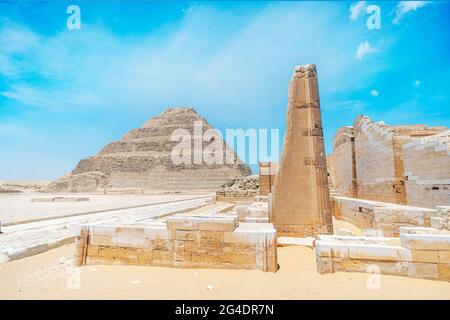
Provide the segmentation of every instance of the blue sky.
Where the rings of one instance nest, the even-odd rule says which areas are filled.
[[[360,112],[390,124],[425,123],[431,125],[450,125],[450,2],[295,2],[245,2],[167,1],[163,2],[123,1],[7,1],[0,4],[0,179],[53,179],[69,172],[81,158],[96,154],[102,146],[121,137],[128,130],[142,125],[144,121],[171,106],[193,106],[212,124],[223,132],[228,128],[278,128],[284,133],[288,83],[295,65],[315,63],[318,68],[324,131],[327,152],[332,151],[332,137],[338,127],[351,124]],[[66,7],[75,3],[81,8],[81,30],[69,30],[66,26]],[[381,30],[369,30],[366,25],[368,5],[378,5],[381,10]]]

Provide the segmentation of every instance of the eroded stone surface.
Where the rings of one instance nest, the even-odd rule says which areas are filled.
[[[283,148],[278,172],[275,178],[270,207],[271,212],[270,216],[278,232],[283,234],[301,237],[314,236],[319,233],[332,233],[332,224],[326,163],[324,147],[317,77],[315,64],[296,67],[289,86],[286,132],[284,139]]]
[[[79,266],[90,264],[121,264],[192,268],[221,268],[258,269],[268,272],[273,272],[277,271],[276,246],[276,231],[270,223],[239,224],[238,216],[229,214],[221,215],[179,215],[167,218],[167,226],[155,225],[151,223],[135,224],[113,224],[80,226],[76,244],[75,263]]]

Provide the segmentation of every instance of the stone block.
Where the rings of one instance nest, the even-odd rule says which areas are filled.
[[[408,272],[408,276],[411,277],[415,278],[434,279],[439,279],[439,277],[438,264],[432,263],[423,263],[411,262],[409,263]]]
[[[450,281],[450,264],[448,263],[440,263],[436,266],[438,267],[439,279],[440,280],[446,281]]]
[[[214,231],[231,232],[235,230],[238,225],[238,220],[237,216],[225,216],[221,217],[215,216],[209,217],[198,217],[198,229],[205,231]]]
[[[409,250],[409,256],[408,261],[415,262],[434,263],[438,263],[439,261],[438,255],[438,251],[426,250]]]
[[[362,229],[361,232],[362,232],[362,236],[375,237],[383,237],[384,235],[383,230],[377,229]]]
[[[447,219],[446,218],[438,217],[431,217],[431,227],[438,229],[444,229],[445,223]]]
[[[255,202],[268,202],[268,196],[255,196]]]
[[[94,235],[89,237],[89,242],[91,245],[102,246],[112,246],[116,245],[116,242],[113,240],[114,238],[110,236],[96,235]]]
[[[439,250],[446,251],[450,250],[450,235],[416,234],[402,234],[401,237],[401,243],[403,247],[411,249],[422,250]]]
[[[167,240],[171,239],[171,235],[172,235],[170,230],[166,229],[166,227],[159,227],[155,226],[155,227],[148,228],[144,228],[144,230],[145,238],[151,240],[159,240],[157,239],[163,240]]]
[[[333,261],[331,257],[327,257],[319,256],[317,254],[316,258],[317,272],[323,274],[328,273],[332,273],[334,272],[333,265]]]
[[[196,231],[184,230],[175,230],[175,240],[190,241],[194,241],[196,238]]]
[[[195,217],[183,216],[179,215],[175,215],[170,217],[167,219],[167,228],[171,230],[197,230],[198,228],[198,219]]]
[[[198,241],[203,242],[223,242],[224,238],[224,232],[220,231],[213,231],[199,230],[197,236]]]
[[[320,256],[338,257],[339,258],[349,257],[349,251],[348,246],[347,244],[337,243],[329,243],[322,241],[316,241],[316,254]]]
[[[348,244],[349,257],[352,259],[382,260],[395,261],[399,261],[406,260],[408,250],[402,247],[398,246],[390,246],[374,244]]]
[[[439,263],[448,264],[450,264],[450,251],[438,251]]]

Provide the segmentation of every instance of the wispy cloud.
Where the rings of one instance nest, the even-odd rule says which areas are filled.
[[[420,80],[416,80],[414,83],[415,88],[416,87],[419,87],[421,85],[421,81]]]
[[[244,20],[206,6],[194,5],[186,12],[182,21],[166,28],[164,36],[153,34],[137,38],[130,37],[122,38],[101,27],[85,23],[80,31],[63,30],[51,36],[39,34],[19,25],[5,25],[0,36],[0,43],[8,43],[0,54],[0,60],[5,60],[9,75],[8,87],[0,92],[1,96],[20,103],[25,106],[54,110],[101,108],[121,108],[146,110],[171,105],[199,105],[218,104],[209,107],[240,108],[241,104],[256,103],[267,105],[275,102],[255,93],[255,88],[269,88],[274,84],[273,79],[279,79],[279,84],[290,73],[294,65],[313,62],[318,65],[323,83],[322,91],[344,90],[361,84],[360,79],[349,79],[345,82],[332,81],[342,77],[353,67],[351,45],[353,39],[361,36],[361,31],[354,28],[334,28],[337,13],[333,11],[334,4],[329,4],[328,10],[322,11],[320,20],[310,18],[310,13],[315,11],[314,4],[294,4],[271,4]],[[361,59],[373,50],[366,40],[358,50],[357,57]],[[267,61],[281,61],[279,68],[267,68]],[[377,66],[373,66],[364,76],[378,72]],[[221,42],[217,42],[216,29],[220,31]],[[295,30],[303,30],[301,37]],[[37,81],[22,81],[31,78]],[[239,25],[233,29],[228,25]],[[285,92],[280,85],[280,92]]]
[[[407,15],[418,10],[420,8],[421,8],[430,3],[430,1],[401,1],[397,4],[395,12],[395,17],[393,21],[394,24],[399,24],[402,19]]]
[[[366,8],[366,1],[359,1],[355,3],[352,3],[349,10],[350,12],[350,19],[353,20],[353,21],[358,19],[364,12]]]
[[[372,89],[370,92],[371,95],[375,97],[378,97],[379,95],[379,91],[375,90],[376,89]]]
[[[359,44],[355,54],[355,57],[360,60],[361,60],[366,56],[371,53],[375,52],[376,50],[372,47],[368,41],[364,41]]]

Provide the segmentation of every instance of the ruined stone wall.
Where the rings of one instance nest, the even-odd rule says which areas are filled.
[[[403,227],[400,231],[400,242],[398,238],[378,237],[353,237],[320,235],[316,243],[316,255],[317,269],[319,273],[332,273],[336,271],[362,272],[373,273],[374,271],[386,274],[445,281],[450,281],[450,232],[432,228],[410,227]]]
[[[355,148],[353,127],[346,126],[339,129],[335,135],[333,140],[334,150],[333,152],[334,184],[335,191],[337,191],[339,195],[353,197],[357,197],[355,154]]]
[[[265,223],[250,223],[239,225],[238,217],[233,215],[199,216],[176,215],[168,218],[167,224],[97,225],[82,227],[76,241],[75,264],[79,266],[93,264],[120,264],[191,268],[216,268],[257,269],[274,273],[277,269],[276,240],[276,232],[272,224]]]
[[[404,167],[406,179],[406,190],[409,205],[428,207],[432,208],[438,205],[450,205],[450,130],[425,138],[415,139],[409,143],[403,146],[404,162]]]
[[[413,226],[419,226],[430,227],[432,217],[444,217],[445,213],[439,208],[425,208],[410,206],[399,205],[388,203],[347,197],[333,196],[331,202],[333,215],[338,219],[347,221],[362,229],[373,229],[380,230],[385,236],[398,237],[399,233],[400,227]]]
[[[448,191],[448,180],[450,176],[448,172],[449,160],[447,148],[448,144],[445,140],[445,127],[430,127],[423,125],[388,126],[383,122],[373,122],[366,116],[358,116],[352,127],[344,127],[339,129],[334,138],[334,161],[335,189],[339,195],[392,203],[418,206],[433,207],[439,204],[446,204],[450,197]],[[437,149],[433,151],[427,147],[431,142]],[[406,181],[404,176],[411,176],[410,180]],[[411,170],[407,170],[407,165]],[[409,187],[407,191],[406,183]]]
[[[275,177],[278,170],[278,163],[270,162],[260,162],[259,167],[259,194],[262,196],[266,196],[270,193],[272,192],[272,187],[275,180]]]
[[[371,122],[368,117],[363,116],[357,118],[354,125],[355,143],[356,176],[357,192],[357,198],[402,204],[406,203],[404,188],[401,188],[403,181],[402,176],[397,176],[397,171],[395,165],[399,163],[395,161],[394,143],[394,134],[391,128],[382,122]]]

